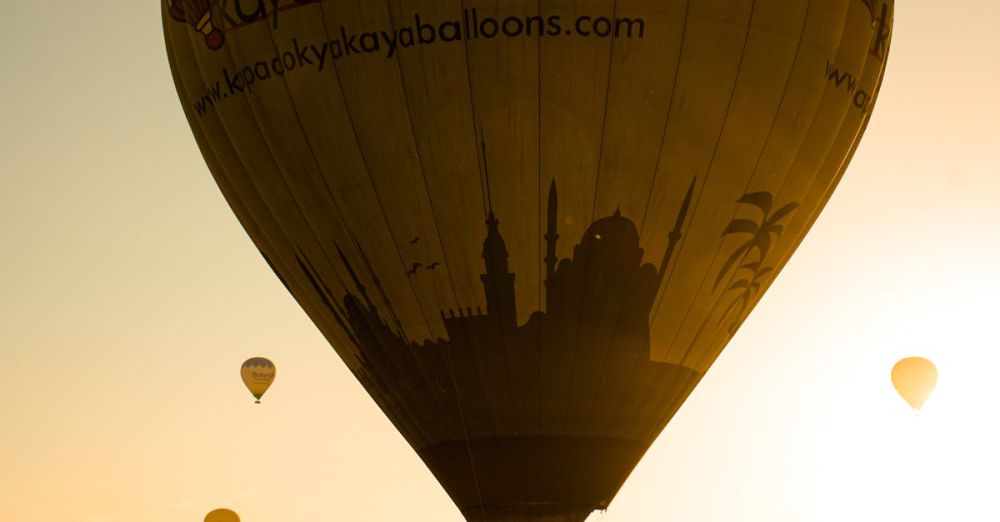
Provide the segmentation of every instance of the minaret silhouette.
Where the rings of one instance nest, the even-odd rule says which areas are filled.
[[[546,266],[546,310],[551,309],[552,294],[548,287],[548,283],[555,271],[558,260],[556,249],[556,245],[560,235],[557,232],[558,222],[557,217],[558,203],[555,180],[554,177],[551,182],[548,197],[547,224],[547,231],[544,237],[546,241],[547,247],[545,260]]]
[[[682,228],[690,207],[697,178],[693,178],[680,208],[672,231],[668,234],[668,245],[660,264],[658,271],[658,277],[661,281],[666,274],[675,249],[682,235]]]
[[[485,290],[487,305],[487,314],[497,318],[504,328],[516,328],[516,305],[514,289],[515,274],[509,272],[508,261],[508,252],[504,241],[499,231],[499,222],[491,211],[486,222],[488,229],[487,236],[484,242],[482,256],[485,262],[486,272],[480,276]]]
[[[509,254],[499,230],[499,220],[495,217],[492,206],[485,142],[482,142],[483,166],[488,207],[487,226],[487,235],[484,241],[482,255],[485,266],[485,273],[481,275],[481,280],[484,286],[487,304],[487,315],[497,319],[503,330],[514,329],[517,325],[516,296],[514,290],[514,283],[515,275],[509,271],[508,260]]]

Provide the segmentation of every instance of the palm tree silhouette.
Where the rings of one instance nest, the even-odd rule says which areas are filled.
[[[773,202],[773,195],[768,192],[754,192],[745,194],[739,198],[736,202],[752,205],[761,211],[761,217],[759,221],[741,218],[736,218],[732,220],[723,232],[722,236],[733,234],[749,234],[748,238],[733,252],[723,265],[713,285],[713,291],[717,290],[719,285],[733,266],[739,259],[744,258],[756,249],[758,253],[757,263],[744,264],[739,268],[747,268],[755,272],[761,270],[760,265],[764,262],[772,243],[772,236],[779,237],[785,226],[779,223],[799,206],[797,202],[792,202],[783,206],[772,214],[770,212]]]
[[[736,201],[751,205],[760,211],[760,221],[742,218],[734,218],[722,233],[723,236],[734,234],[748,234],[747,239],[727,258],[714,283],[713,292],[717,290],[720,284],[737,262],[741,263],[736,271],[747,270],[749,274],[732,282],[726,290],[737,290],[741,291],[719,317],[719,324],[739,305],[737,318],[727,329],[733,334],[739,323],[738,318],[743,316],[754,296],[761,291],[764,279],[775,270],[772,266],[764,266],[772,244],[772,236],[776,239],[784,231],[784,225],[780,222],[798,207],[798,202],[788,203],[772,213],[773,195],[768,192],[754,192],[745,194]],[[756,249],[757,261],[744,262]]]
[[[766,267],[760,268],[760,262],[745,263],[741,268],[751,269],[751,274],[749,278],[742,278],[734,282],[729,286],[728,290],[732,290],[741,289],[742,291],[729,305],[720,317],[718,322],[721,323],[735,307],[738,303],[740,305],[738,314],[735,316],[738,318],[743,316],[752,299],[761,289],[763,279],[769,274],[773,272],[773,267]],[[734,334],[739,321],[737,320],[732,323],[728,328],[729,334]]]

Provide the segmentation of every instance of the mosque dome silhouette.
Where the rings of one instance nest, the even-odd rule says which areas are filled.
[[[583,236],[580,243],[574,248],[574,257],[590,257],[605,258],[612,257],[621,262],[634,263],[641,261],[642,251],[639,244],[639,233],[637,228],[631,220],[622,216],[617,209],[613,215],[601,218],[592,223]]]

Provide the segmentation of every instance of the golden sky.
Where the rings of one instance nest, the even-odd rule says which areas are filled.
[[[247,522],[374,521],[460,521],[458,511],[267,267],[218,191],[195,145],[170,78],[162,37],[159,3],[112,0],[107,2],[7,2],[0,17],[0,331],[0,518],[12,521],[150,522],[197,521],[217,506],[231,507]],[[1000,421],[996,420],[1000,347],[997,341],[1000,252],[1000,8],[985,0],[946,3],[921,0],[899,4],[886,80],[869,129],[839,189],[801,247],[733,341],[630,478],[607,513],[591,517],[608,522],[675,520],[683,522],[897,520],[999,520]],[[927,356],[939,366],[939,386],[918,418],[893,391],[888,374],[894,361],[909,354]],[[260,354],[278,363],[277,381],[257,407],[238,379],[241,361]]]

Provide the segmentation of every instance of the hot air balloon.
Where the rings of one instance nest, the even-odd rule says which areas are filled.
[[[872,113],[885,67],[893,20],[892,0],[586,0],[577,2],[453,0],[284,0],[212,4],[225,44],[215,51],[201,32],[163,12],[166,46],[175,84],[194,135],[219,188],[268,264],[470,521],[583,521],[591,511],[606,508],[632,469],[713,363],[801,241],[843,175]]]
[[[203,522],[240,522],[239,516],[232,510],[221,508],[212,511],[206,515]]]
[[[935,366],[930,360],[920,357],[907,357],[899,361],[893,366],[891,374],[892,382],[897,391],[912,408],[919,410],[932,392],[937,382],[937,371]]]
[[[247,360],[242,364],[240,374],[245,385],[251,393],[256,399],[255,403],[260,404],[260,400],[263,395],[268,389],[274,380],[276,373],[276,367],[270,360],[260,357],[254,357]]]

